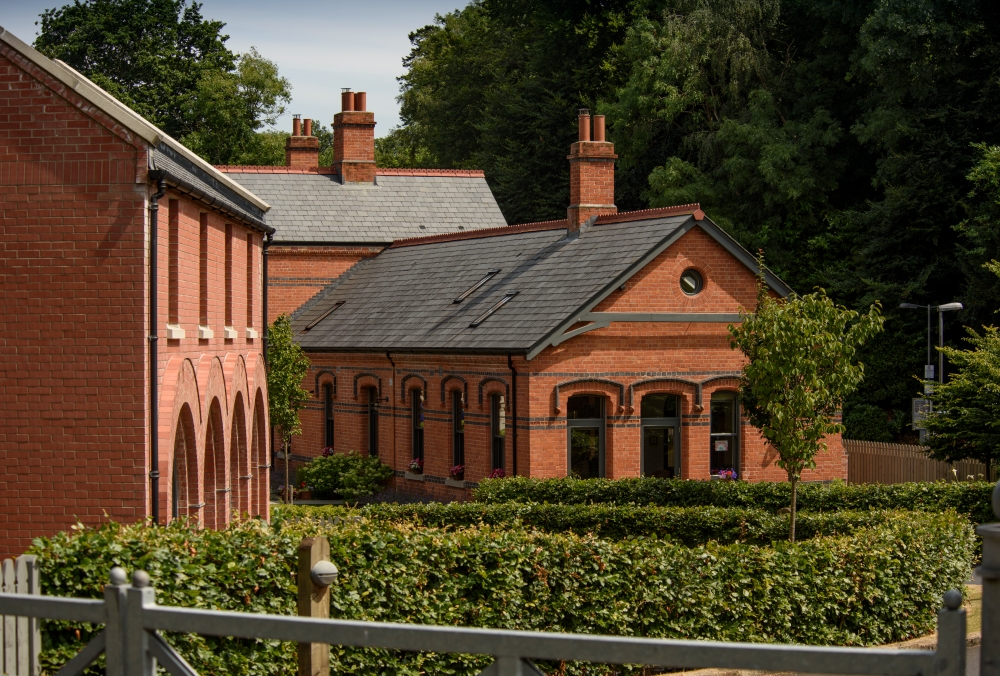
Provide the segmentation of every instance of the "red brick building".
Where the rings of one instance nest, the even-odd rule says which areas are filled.
[[[647,475],[704,479],[733,468],[746,480],[785,479],[772,451],[741,415],[736,393],[743,356],[729,347],[727,326],[755,304],[755,260],[695,205],[618,214],[613,202],[613,146],[603,139],[603,118],[595,118],[595,140],[590,140],[590,115],[580,117],[580,141],[570,149],[571,199],[566,220],[496,228],[398,241],[377,256],[361,261],[293,315],[293,329],[314,364],[305,384],[315,397],[303,415],[304,434],[294,442],[297,455],[316,455],[323,447],[378,455],[395,469],[397,489],[444,499],[463,498],[470,486],[494,472],[540,477],[577,476],[614,478]],[[804,477],[805,481],[846,477],[846,459],[839,436]],[[770,272],[765,277],[773,292],[785,296],[790,290]],[[421,474],[407,469],[417,457],[424,463]],[[450,469],[465,466],[461,480],[452,480]]]
[[[238,512],[268,515],[266,380],[263,365],[264,298],[262,244],[270,230],[263,220],[269,205],[209,165],[65,64],[52,61],[0,28],[0,295],[4,302],[0,400],[6,414],[0,428],[0,557],[22,552],[34,537],[67,529],[77,522],[124,521],[192,515],[208,526],[223,524]]]
[[[293,120],[292,136],[286,142],[286,167],[257,167],[223,166],[217,168],[271,205],[266,222],[276,230],[268,250],[269,323],[280,314],[290,314],[361,259],[374,256],[397,239],[507,225],[481,171],[459,170],[378,168],[375,163],[374,134],[375,114],[366,110],[366,93],[345,91],[342,96],[342,110],[333,117],[333,165],[319,168],[319,141],[312,133],[312,120]]]

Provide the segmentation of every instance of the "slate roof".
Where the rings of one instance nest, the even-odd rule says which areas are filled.
[[[573,236],[558,221],[544,229],[524,232],[513,226],[511,234],[482,233],[490,235],[388,248],[373,258],[361,262],[296,312],[292,324],[297,339],[306,351],[396,351],[466,353],[524,353],[619,286],[657,253],[697,224],[692,215],[686,214],[639,221],[594,225]],[[518,294],[475,329],[469,324],[510,292]],[[452,302],[494,268],[501,271],[460,304]],[[314,328],[305,329],[319,318]]]
[[[236,167],[224,169],[230,177],[271,204],[266,223],[276,229],[275,244],[387,244],[401,238],[503,226],[506,222],[483,176],[470,172],[429,175],[387,175],[380,172],[374,185],[341,184],[338,175],[334,173],[241,171]]]

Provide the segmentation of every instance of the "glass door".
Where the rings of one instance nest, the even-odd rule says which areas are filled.
[[[568,449],[568,474],[584,479],[605,477],[605,443],[604,398],[596,395],[578,395],[570,398],[567,405]]]
[[[681,472],[680,421],[678,397],[674,395],[655,393],[644,395],[641,403],[642,437],[641,465],[640,470],[642,475],[663,478],[680,478]]]
[[[738,472],[739,456],[738,452],[739,444],[739,409],[735,392],[722,392],[713,394],[711,399],[710,456],[710,472],[712,476],[717,476],[721,470],[732,470]]]

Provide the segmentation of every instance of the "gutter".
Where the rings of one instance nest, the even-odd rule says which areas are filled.
[[[158,220],[159,199],[164,196],[166,189],[166,171],[153,168],[148,171],[149,179],[156,181],[157,192],[149,197],[150,221],[150,255],[149,270],[150,274],[149,293],[149,314],[150,332],[148,338],[149,343],[150,365],[150,450],[151,509],[153,525],[158,525],[160,520],[159,507],[159,478],[158,427],[159,423],[158,408],[158,352],[157,348],[158,308],[157,297],[158,289],[157,282]]]

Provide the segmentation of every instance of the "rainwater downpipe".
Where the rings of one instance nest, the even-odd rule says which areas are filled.
[[[158,309],[157,296],[158,292],[157,277],[158,223],[158,202],[165,194],[166,182],[166,171],[153,168],[147,172],[150,180],[156,181],[157,191],[149,198],[150,220],[150,247],[149,321],[150,331],[148,336],[150,360],[150,455],[151,509],[153,525],[159,525],[159,493],[158,412],[158,354],[157,347]]]
[[[508,366],[511,372],[511,413],[513,434],[512,439],[512,472],[513,476],[518,476],[517,451],[517,441],[518,433],[516,400],[517,402],[517,372],[513,366],[512,356],[509,352],[507,356],[508,362]]]
[[[396,431],[395,416],[394,393],[396,374],[396,366],[389,352],[387,350],[386,357],[392,366],[392,373],[390,381],[389,395],[386,402],[390,404],[391,419],[390,417],[392,432],[392,467],[394,472],[396,468]]]
[[[269,330],[268,315],[268,266],[269,248],[273,241],[273,231],[267,233],[262,244],[262,297],[263,329],[263,356],[265,367],[265,374],[268,374],[268,334]],[[270,453],[268,454],[269,464],[269,469],[275,466],[274,458],[275,450],[275,438],[274,425],[269,426],[270,448]]]

